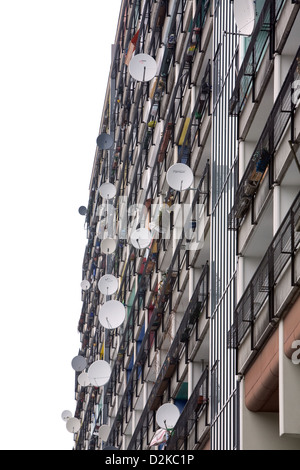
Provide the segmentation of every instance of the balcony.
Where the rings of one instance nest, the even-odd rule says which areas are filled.
[[[278,320],[282,313],[299,293],[300,270],[299,265],[299,257],[300,235],[299,227],[300,221],[300,194],[299,192],[287,215],[283,221],[259,266],[247,287],[235,310],[234,317],[234,322],[228,333],[228,346],[232,348],[239,348],[249,331],[250,352],[257,351]]]
[[[199,439],[204,433],[209,423],[208,418],[208,406],[209,396],[208,392],[209,388],[209,374],[208,369],[206,369],[196,385],[193,392],[185,406],[177,422],[167,443],[166,450],[175,450],[182,449],[187,450],[188,446],[187,441],[194,428],[194,442],[190,444],[196,446]],[[203,422],[199,424],[200,417],[203,416]]]
[[[242,64],[236,80],[236,85],[229,103],[230,114],[237,115],[242,111],[245,105],[246,101],[252,89],[252,101],[255,102],[257,100],[255,82],[257,73],[259,69],[268,46],[269,46],[269,59],[272,59],[275,49],[275,25],[280,13],[285,0],[266,0],[263,8],[255,28],[252,34],[250,43],[247,50]]]
[[[180,277],[179,267],[183,263],[181,246],[186,234],[183,230],[167,269],[166,277],[157,295],[157,301],[151,317],[149,319],[149,325],[129,374],[126,387],[116,411],[117,416],[124,417],[125,424],[121,418],[114,421],[110,438],[110,442],[118,441],[119,432],[128,424],[128,417],[133,405],[133,401],[139,392],[140,382],[143,383],[147,358],[149,360],[151,353],[152,344],[157,345],[158,330],[164,331],[165,325],[165,318],[168,310],[172,310],[172,286],[177,282],[179,287]],[[141,306],[145,304],[145,290],[152,284],[151,276],[155,277],[153,272],[158,262],[158,257],[153,261],[150,248],[150,253],[143,266],[140,276],[138,289],[134,296],[126,325],[122,332],[117,353],[113,355],[116,359],[109,382],[106,387],[106,394],[105,403],[112,405],[120,383],[120,375],[122,370],[124,371],[126,358],[130,353],[132,344],[144,322],[143,315],[140,311]],[[180,350],[186,342],[191,331],[198,330],[198,318],[204,308],[208,317],[208,304],[206,298],[208,290],[208,267],[205,272],[201,277],[194,296],[186,312],[185,321],[180,327],[180,333],[176,337],[169,354],[175,357],[177,349]],[[191,205],[191,216],[201,198],[202,205],[206,203],[209,195],[208,184],[209,165],[207,163],[196,190],[193,194],[193,201]],[[158,381],[159,385],[158,396],[161,397],[165,390],[166,378],[174,373],[174,360],[169,355],[161,372],[164,377]],[[132,248],[126,265],[122,274],[122,281],[117,298],[125,303],[126,299],[126,285],[128,277],[127,273],[131,268],[131,255],[136,250]],[[156,251],[160,250],[162,255],[168,254],[164,250],[164,240],[159,238],[156,242]],[[188,267],[188,258],[186,250],[185,255]],[[133,275],[139,263],[136,263]]]
[[[261,135],[236,192],[234,205],[229,215],[229,221],[228,228],[236,230],[240,227],[249,209],[252,208],[252,224],[256,223],[257,215],[254,211],[255,197],[261,183],[268,175],[270,188],[274,181],[274,155],[279,146],[286,131],[288,125],[290,122],[290,133],[289,138],[292,143],[296,136],[294,136],[294,118],[297,106],[297,101],[293,96],[293,84],[300,79],[299,65],[300,55],[300,48],[299,48],[274,105]]]
[[[208,287],[209,273],[208,266],[205,267],[195,289],[194,294],[185,313],[182,321],[165,359],[160,372],[157,378],[133,435],[130,445],[134,446],[139,433],[144,433],[153,417],[153,414],[160,404],[163,395],[168,385],[168,381],[175,371],[180,352],[187,343],[189,334],[195,329],[198,330],[198,322],[204,311],[206,319],[208,316]],[[117,415],[122,417],[121,422],[114,421],[108,441],[112,446],[118,441],[119,431],[123,429],[123,419],[128,424],[128,411],[131,410],[134,396],[138,394],[138,382],[144,380],[144,368],[151,348],[153,335],[157,329],[157,320],[162,321],[162,316],[159,312],[161,307],[160,303],[152,315],[149,326],[146,332],[130,374],[127,385],[118,409]],[[114,380],[118,380],[116,375]],[[167,288],[165,284],[163,289]]]
[[[150,422],[155,411],[160,406],[163,395],[168,386],[168,382],[175,371],[177,362],[184,346],[188,352],[188,341],[191,333],[198,324],[199,319],[205,311],[205,318],[208,319],[208,288],[209,272],[208,265],[206,265],[198,282],[193,296],[185,312],[184,316],[162,366],[161,370],[151,391],[149,398],[134,432],[128,447],[129,450],[137,447],[139,437],[142,442],[144,433],[147,429],[146,423]]]

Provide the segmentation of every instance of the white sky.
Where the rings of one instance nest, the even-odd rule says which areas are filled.
[[[0,0],[0,163],[1,229],[0,255],[1,265],[1,330],[0,348],[2,368],[0,383],[0,450],[73,449],[73,435],[67,432],[60,415],[65,408],[75,412],[74,390],[76,377],[70,363],[78,352],[80,341],[77,326],[82,308],[80,287],[84,249],[87,243],[83,217],[78,214],[78,207],[88,203],[88,190],[109,70],[111,54],[111,45],[114,41],[121,0]]]

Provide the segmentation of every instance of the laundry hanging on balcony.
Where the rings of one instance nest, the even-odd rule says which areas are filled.
[[[169,142],[170,141],[173,128],[173,123],[171,122],[169,122],[163,135],[162,142],[160,148],[160,150],[158,156],[158,161],[161,162],[164,160]]]
[[[189,126],[191,118],[189,116],[187,117],[186,117],[183,128],[179,141],[179,146],[182,146],[184,144],[188,129],[189,129]]]
[[[254,168],[249,178],[250,183],[251,182],[258,183],[262,180],[263,175],[269,164],[271,156],[269,152],[265,149],[264,148],[261,150],[259,150],[253,154],[252,160],[254,163]]]
[[[193,56],[196,49],[196,44],[192,44],[188,47],[187,51],[187,55],[189,56]]]
[[[166,443],[168,438],[168,431],[160,428],[155,433],[150,443],[150,447],[156,446],[160,444]]]
[[[256,163],[256,172],[260,173],[264,173],[269,163],[271,157],[269,153],[266,149],[263,148],[261,151],[257,152],[254,156]]]
[[[131,60],[133,54],[136,49],[136,45],[138,40],[139,32],[139,30],[138,30],[131,40],[128,48],[125,60],[125,63],[128,67]]]

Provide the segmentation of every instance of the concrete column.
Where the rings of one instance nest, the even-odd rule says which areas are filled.
[[[239,41],[239,67],[240,67],[243,61],[245,54],[245,38],[244,36],[240,36]]]
[[[148,309],[146,309],[145,312],[145,331],[147,331],[149,322],[148,321]]]
[[[160,362],[161,362],[160,357],[160,350],[157,350],[156,353],[155,361],[156,377],[158,377],[160,370],[161,367]]]
[[[189,362],[188,365],[188,397],[189,399],[193,391],[194,385],[193,376],[194,366],[193,362]]]
[[[193,19],[194,17],[196,12],[197,6],[197,0],[192,0],[193,2]]]
[[[281,55],[277,53],[275,53],[274,58],[274,97],[273,95],[274,103],[280,91],[281,87]]]
[[[237,265],[237,302],[242,297],[244,290],[244,258],[243,256],[239,256],[238,258]]]
[[[132,415],[132,434],[134,433],[136,426],[136,412],[134,408],[132,411],[131,417]]]
[[[276,182],[273,189],[273,235],[275,235],[281,223],[281,198],[280,185]]]
[[[171,322],[172,320],[171,326],[172,324],[171,329],[172,341],[173,341],[176,335],[176,314],[173,310],[171,314],[172,315],[172,319]]]
[[[179,63],[175,63],[175,84],[178,81],[179,77],[180,68],[180,64]]]
[[[195,106],[196,100],[196,87],[193,85],[192,84],[191,91],[191,102],[190,109],[191,115],[193,111]]]
[[[178,161],[178,145],[176,144],[174,144],[173,155],[173,162],[175,165]]]
[[[144,382],[143,387],[143,407],[145,407],[147,403],[148,395],[148,382]]]
[[[189,300],[191,299],[194,292],[194,268],[190,267],[189,272]]]
[[[119,407],[120,402],[119,397],[119,395],[116,395],[115,400],[115,406],[116,414],[117,414]]]
[[[245,141],[241,140],[239,142],[239,181],[240,181],[244,174],[245,170]]]

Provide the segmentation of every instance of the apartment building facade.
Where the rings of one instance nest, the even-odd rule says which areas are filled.
[[[79,355],[86,357],[88,366],[99,359],[110,363],[111,376],[103,387],[81,386],[75,376],[76,417],[81,420],[81,428],[74,436],[74,450],[101,449],[108,445],[123,450],[158,449],[151,442],[158,428],[156,412],[163,403],[174,403],[180,411],[180,417],[164,445],[165,450],[300,449],[300,406],[296,403],[300,380],[297,351],[300,340],[300,174],[299,170],[300,22],[299,3],[291,0],[263,0],[255,2],[254,30],[246,36],[239,33],[234,15],[234,2],[227,0],[122,0],[99,135],[110,134],[114,144],[106,150],[97,145],[90,185],[90,195],[85,218],[88,241],[84,255],[82,279],[89,281],[91,288],[82,291],[82,308],[78,326],[80,337]],[[140,52],[153,57],[157,65],[156,76],[149,82],[136,81],[128,72],[131,59]],[[111,298],[120,301],[126,308],[125,321],[116,329],[104,329],[98,318],[102,305]],[[193,171],[193,185],[185,190],[175,190],[167,183],[168,168],[178,163],[186,164]],[[106,273],[118,278],[120,288],[111,296],[102,295],[97,284]],[[129,235],[138,226],[150,230],[152,240],[146,248],[135,247]],[[107,181],[116,187],[116,195],[107,203],[98,190]],[[111,254],[101,253],[101,239],[116,239],[116,250]],[[104,442],[99,431],[104,424],[110,427]]]

